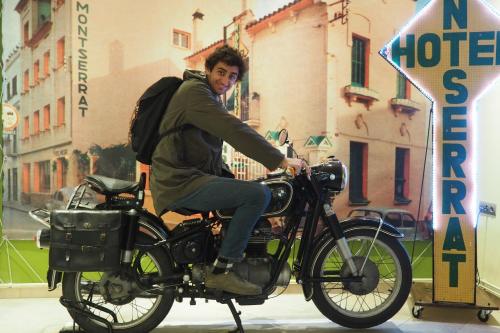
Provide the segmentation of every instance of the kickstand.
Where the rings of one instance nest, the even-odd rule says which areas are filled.
[[[230,331],[230,333],[244,333],[244,330],[241,321],[240,316],[241,312],[240,311],[236,311],[235,307],[231,299],[227,299],[222,302],[228,305],[236,323],[237,327],[236,329]]]

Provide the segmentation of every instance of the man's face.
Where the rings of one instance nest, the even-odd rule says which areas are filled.
[[[222,62],[218,62],[213,68],[212,70],[206,69],[206,75],[211,89],[219,95],[224,94],[228,90],[236,83],[239,73],[239,68],[236,66],[230,66]]]

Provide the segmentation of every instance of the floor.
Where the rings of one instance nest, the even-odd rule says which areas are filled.
[[[312,302],[305,302],[301,294],[285,294],[258,306],[237,306],[237,310],[242,311],[241,316],[246,333],[266,332],[273,333],[283,332],[336,333],[347,333],[366,332],[366,330],[356,330],[344,328],[331,322],[321,315]],[[398,332],[427,333],[500,333],[500,311],[495,311],[491,314],[488,323],[481,323],[476,316],[477,311],[460,309],[428,307],[424,309],[421,319],[416,319],[411,316],[412,299],[389,321],[377,327],[370,329],[369,332],[400,333]],[[65,309],[59,304],[57,298],[14,298],[10,299],[0,299],[0,332],[5,333],[58,333],[63,327],[67,332],[72,326],[72,321]],[[235,328],[234,322],[227,306],[212,301],[208,303],[200,302],[195,306],[190,306],[188,300],[181,303],[175,303],[170,313],[153,333],[186,333],[205,332],[218,333],[227,332]]]

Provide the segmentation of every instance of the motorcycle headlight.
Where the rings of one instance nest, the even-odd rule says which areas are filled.
[[[333,158],[328,158],[328,160],[318,165],[312,167],[312,176],[324,187],[333,192],[337,193],[343,191],[348,181],[348,171],[346,166],[341,162],[337,159]]]

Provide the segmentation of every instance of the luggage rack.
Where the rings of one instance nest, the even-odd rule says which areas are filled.
[[[87,184],[81,184],[76,187],[71,196],[66,206],[66,210],[73,210],[82,208],[85,209],[92,209],[96,207],[96,203],[88,202],[83,202],[84,196],[88,189]],[[29,211],[29,215],[31,218],[47,227],[50,227],[50,211],[44,208],[39,208]]]
[[[86,192],[88,188],[87,184],[84,183],[77,186],[74,191],[70,198],[66,207],[67,210],[74,210],[80,208],[85,208],[89,209],[95,208],[95,204],[89,203],[82,203],[82,201]]]

